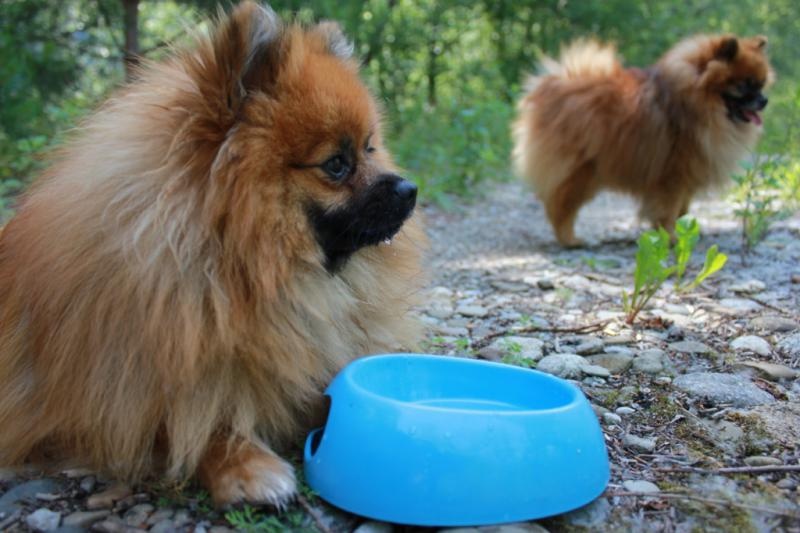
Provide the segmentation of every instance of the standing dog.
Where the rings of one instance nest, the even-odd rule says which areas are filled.
[[[92,117],[29,192],[0,238],[0,462],[3,466],[48,459],[71,459],[130,481],[158,474],[177,481],[198,474],[218,505],[247,501],[283,505],[296,491],[292,468],[274,451],[296,440],[318,412],[323,388],[341,367],[357,356],[414,345],[420,330],[408,313],[419,280],[421,229],[413,216],[417,187],[398,175],[382,142],[379,109],[359,78],[351,47],[334,23],[305,28],[282,24],[272,11],[244,1],[192,48],[142,70],[140,79],[118,93]]]
[[[623,69],[612,47],[594,42],[577,42],[564,51],[559,62],[546,58],[542,65],[543,74],[529,78],[528,91],[519,104],[519,116],[513,127],[515,170],[531,181],[561,245],[572,246],[579,244],[574,234],[574,221],[581,206],[605,188],[631,194],[640,201],[642,216],[672,232],[676,219],[687,211],[696,193],[722,185],[736,168],[737,162],[754,146],[763,128],[759,113],[768,103],[761,90],[772,82],[773,75],[765,53],[765,37],[741,38],[726,36],[695,36],[679,43],[648,69]]]

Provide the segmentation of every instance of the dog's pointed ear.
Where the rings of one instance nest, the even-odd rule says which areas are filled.
[[[765,51],[768,43],[768,38],[763,35],[759,35],[752,38],[752,42],[754,43],[756,48],[761,51]]]
[[[715,50],[714,57],[717,60],[729,62],[734,60],[738,54],[739,44],[736,37],[724,37],[718,44]]]
[[[312,31],[322,37],[326,50],[333,55],[341,59],[349,59],[353,56],[354,50],[354,44],[348,40],[339,24],[333,21],[324,20],[317,24]]]
[[[238,4],[228,15],[222,15],[212,34],[210,46],[202,49],[196,63],[197,69],[196,78],[201,85],[200,89],[205,92],[210,86],[214,87],[217,97],[227,109],[235,114],[250,91],[268,92],[278,76],[283,46],[282,41],[283,28],[279,18],[273,10],[250,1],[245,1]]]

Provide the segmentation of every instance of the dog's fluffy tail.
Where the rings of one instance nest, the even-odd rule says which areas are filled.
[[[526,92],[533,91],[544,77],[553,76],[568,80],[573,79],[583,79],[595,77],[610,76],[622,68],[616,49],[613,45],[592,40],[581,39],[573,42],[563,49],[558,60],[545,55],[540,61],[537,74],[529,77],[525,85]]]

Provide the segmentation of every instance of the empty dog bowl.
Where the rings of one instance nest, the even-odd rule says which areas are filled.
[[[352,362],[332,382],[326,392],[331,401],[327,424],[309,434],[305,448],[305,473],[307,482],[321,497],[337,507],[369,518],[405,524],[436,526],[481,525],[534,519],[566,512],[589,503],[603,492],[609,478],[609,463],[603,437],[596,416],[580,390],[568,382],[537,371],[488,362],[431,355],[397,354],[368,357]]]

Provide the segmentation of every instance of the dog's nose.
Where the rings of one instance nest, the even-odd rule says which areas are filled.
[[[404,179],[401,179],[395,183],[394,190],[394,194],[402,200],[410,202],[416,199],[418,189],[416,185],[412,182]]]
[[[767,97],[763,95],[759,95],[757,99],[757,105],[759,110],[763,109],[767,106],[768,102],[768,98]]]

